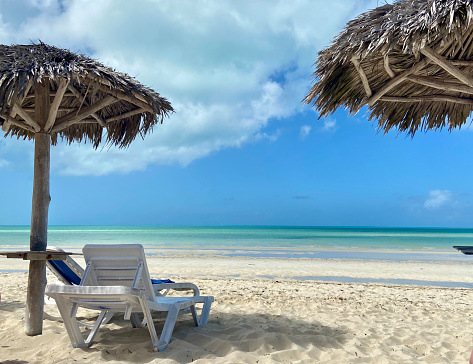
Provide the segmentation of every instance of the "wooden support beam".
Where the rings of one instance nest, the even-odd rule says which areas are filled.
[[[5,120],[2,126],[2,130],[5,132],[9,132],[8,131],[11,126],[11,125],[15,125],[21,128],[29,131],[34,133],[36,132],[34,128],[33,127],[18,119],[14,118],[10,116],[10,117],[5,114],[1,114],[0,117],[4,119]],[[8,128],[8,130],[6,126],[4,125],[8,124]],[[8,118],[8,123],[6,121]]]
[[[83,108],[79,114],[73,112],[66,115],[62,117],[57,120],[56,124],[52,130],[52,132],[58,132],[66,128],[71,125],[81,121],[81,120],[86,118],[101,109],[118,101],[115,97],[108,95],[94,104],[90,106]]]
[[[448,102],[473,106],[473,99],[462,98],[444,95],[428,95],[426,96],[400,97],[390,96],[384,96],[380,98],[381,101],[394,102],[402,102],[406,103],[415,102]]]
[[[58,112],[68,112],[77,111],[77,108],[71,107],[59,107]],[[23,110],[28,112],[32,112],[34,111],[34,107],[22,107]]]
[[[12,124],[10,120],[7,121],[5,117],[5,120],[2,125],[1,127],[3,132],[4,131],[6,133],[8,132]]]
[[[23,109],[17,104],[14,104],[12,109],[13,113],[17,114],[18,115],[25,120],[26,123],[32,127],[35,131],[35,132],[39,132],[41,129],[40,125]]]
[[[34,81],[32,76],[29,80],[27,86],[25,89],[23,96],[17,100],[18,105],[21,106],[23,102],[28,96],[29,92],[31,90]],[[34,98],[34,95],[33,96]]]
[[[71,82],[68,86],[68,88],[71,92],[77,99],[81,100],[83,96],[81,94],[72,84]],[[87,104],[86,106],[88,106]]]
[[[372,106],[383,96],[388,92],[401,83],[406,80],[409,75],[417,73],[419,71],[428,64],[430,63],[430,58],[425,58],[417,63],[409,69],[397,75],[388,82],[382,87],[372,96],[366,101],[368,105]],[[441,46],[440,53],[441,53],[445,50],[451,45],[452,41],[448,41]]]
[[[87,102],[86,98],[88,93],[90,90],[91,84],[89,84],[84,94],[82,95],[81,93],[80,103],[77,112],[78,114],[84,104],[87,106],[90,105]]]
[[[106,93],[114,96],[122,100],[127,101],[133,104],[138,107],[140,107],[149,112],[154,114],[155,112],[146,100],[146,99],[139,94],[133,93],[134,97],[128,95],[123,92],[114,89],[112,85],[106,81],[100,79],[100,90]],[[83,78],[82,80],[85,85],[97,80],[92,80],[89,78]]]
[[[54,124],[56,120],[57,114],[60,104],[67,89],[67,86],[69,82],[69,80],[65,78],[61,78],[53,101],[50,108],[48,118],[46,124],[44,128],[46,132],[49,132]]]
[[[408,78],[409,81],[426,86],[438,89],[454,92],[459,92],[464,93],[473,94],[473,87],[470,87],[461,83],[445,81],[441,81],[436,79],[432,79],[432,78],[413,75],[410,75]]]
[[[63,97],[75,97],[74,94],[66,92],[67,93],[64,93]],[[30,94],[25,97],[25,99],[30,99],[35,97],[35,96]],[[55,96],[57,92],[55,91],[51,91],[50,94],[50,96]]]
[[[473,61],[461,60],[453,60],[453,59],[448,61],[454,66],[461,66],[472,67],[473,65]]]
[[[154,114],[155,112],[151,106],[146,102],[144,102],[137,98],[129,96],[124,93],[114,90],[109,90],[109,92],[113,95],[122,100],[127,101],[133,104],[138,107],[142,108],[146,111]]]
[[[69,124],[68,127],[72,125],[79,124],[95,124],[99,125],[99,124],[96,119],[92,118],[88,118],[84,119],[75,121],[74,122]],[[54,127],[52,132],[56,132]],[[65,128],[61,128],[63,129],[56,131],[59,132]]]
[[[99,124],[96,119],[92,118],[85,118],[87,119],[83,119],[79,122],[77,123],[86,124]]]
[[[368,79],[360,64],[359,60],[357,56],[352,56],[351,61],[355,67],[361,79],[366,94],[368,98],[371,97],[372,93],[371,89],[369,85]]]
[[[22,97],[18,99],[16,104],[13,105],[11,113],[9,117],[5,115],[0,115],[5,121],[2,126],[2,131],[6,132],[10,129],[11,125],[15,125],[32,132],[39,132],[41,129],[40,125],[20,106],[26,98],[33,84],[33,78],[31,77],[26,87],[25,92]],[[17,114],[25,120],[25,123],[21,122],[22,121],[15,118]]]
[[[26,128],[21,121],[16,119],[17,111],[13,108],[11,113],[10,118],[6,119],[2,126],[2,130],[6,132],[10,129],[11,125],[15,125],[27,130],[35,132],[39,132],[40,128],[39,124],[31,117],[29,124],[30,128],[29,129],[27,125]],[[33,84],[33,76],[29,80],[24,92],[23,96],[17,100],[17,107],[18,105],[21,109],[21,105],[28,96],[28,94]],[[30,116],[25,113],[27,118]],[[1,117],[5,117],[2,114]],[[32,97],[34,97],[34,93],[33,95]],[[14,121],[14,123],[11,122]]]
[[[89,99],[91,103],[94,103],[99,99],[98,92],[100,89],[100,84],[101,83],[97,82],[93,85],[91,92],[90,93]]]
[[[120,99],[131,103],[138,107],[143,109],[146,111],[154,114],[155,112],[151,106],[146,102],[144,102],[137,98],[133,97],[130,96],[122,92],[104,87],[105,86],[101,86],[101,90],[110,94]]]
[[[439,66],[454,77],[461,81],[463,83],[473,88],[473,78],[459,69],[452,65],[446,58],[441,56],[427,46],[420,50],[421,53],[431,60],[431,61]]]
[[[83,96],[81,94],[72,84],[69,85],[69,89],[74,95],[77,99],[82,100],[83,98]],[[95,118],[100,125],[105,128],[106,126],[106,124],[104,120],[99,116],[95,113],[94,112],[91,116]],[[88,102],[84,99],[84,102],[86,106],[89,106]]]
[[[21,128],[29,131],[35,133],[36,131],[34,128],[27,124],[19,120],[14,118],[10,118],[9,121],[12,125],[15,125]]]
[[[91,76],[87,76],[87,77],[82,79],[85,84],[89,84],[91,82],[99,82],[101,86],[100,89],[101,90],[105,92],[107,92],[115,88],[110,82],[102,78],[98,78],[98,79],[94,78]],[[141,94],[137,93],[133,93],[134,97],[143,102],[147,104],[147,101]]]
[[[393,78],[382,87],[373,95],[367,100],[368,105],[372,106],[382,97],[388,92],[398,85],[406,80],[408,76],[421,70],[424,66],[428,64],[429,60],[425,59],[414,65],[414,66]]]
[[[387,52],[384,56],[384,67],[386,71],[391,78],[394,78],[396,76],[395,74],[390,67],[389,62],[389,57]]]
[[[138,108],[136,109],[123,114],[112,117],[106,119],[107,124],[108,123],[116,121],[138,114],[146,112],[145,110],[141,108]]]

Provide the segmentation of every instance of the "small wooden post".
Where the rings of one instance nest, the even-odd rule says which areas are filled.
[[[43,131],[35,134],[34,178],[33,187],[32,208],[30,242],[30,250],[35,251],[45,251],[47,246],[47,235],[48,215],[50,200],[49,182],[50,174],[50,148],[51,138],[49,134]],[[38,335],[42,334],[44,299],[44,292],[46,284],[46,266],[45,261],[38,261],[32,260],[29,265],[28,289],[27,294],[25,322],[25,333],[30,336]],[[49,82],[46,78],[41,85],[37,83],[35,93],[35,119],[43,130],[45,124],[48,118],[50,105],[49,90]]]

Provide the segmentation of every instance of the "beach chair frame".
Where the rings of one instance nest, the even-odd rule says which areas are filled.
[[[154,351],[163,351],[170,342],[173,330],[179,314],[185,310],[191,311],[195,326],[207,324],[213,297],[209,296],[200,296],[174,297],[157,296],[150,279],[143,248],[140,244],[128,244],[126,245],[86,245],[83,250],[87,265],[83,277],[79,286],[73,286],[51,285],[46,288],[46,294],[56,300],[57,305],[73,347],[83,348],[90,347],[102,323],[109,312],[124,312],[124,318],[131,321],[133,327],[141,327],[137,313],[142,313],[150,334]],[[78,307],[101,311],[87,338],[85,340],[76,317]],[[151,313],[153,311],[167,312],[166,318],[160,337],[156,332]],[[202,311],[199,319],[195,307],[195,303],[203,303]]]

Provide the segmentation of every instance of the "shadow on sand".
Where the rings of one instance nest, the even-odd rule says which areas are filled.
[[[194,326],[190,315],[183,314],[177,322],[171,342],[165,352],[153,352],[149,333],[146,328],[133,329],[128,321],[123,320],[123,316],[116,314],[109,325],[102,325],[91,348],[85,349],[73,349],[82,351],[85,355],[99,352],[104,361],[150,362],[157,359],[172,359],[179,363],[188,363],[201,359],[209,360],[230,355],[236,359],[238,354],[253,355],[256,359],[266,356],[277,361],[285,361],[284,355],[288,356],[295,360],[300,360],[304,358],[318,359],[322,351],[342,348],[344,344],[352,334],[341,328],[324,326],[319,323],[293,319],[283,315],[261,314],[257,313],[247,314],[225,313],[214,310],[207,325],[199,327]],[[156,330],[159,334],[165,319],[157,315],[155,319]],[[45,319],[55,321],[63,320],[47,315]],[[86,321],[93,316],[85,316],[77,319]]]

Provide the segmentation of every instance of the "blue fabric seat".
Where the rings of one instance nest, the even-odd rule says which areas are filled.
[[[47,265],[50,269],[57,277],[59,273],[62,279],[59,279],[64,283],[70,285],[79,285],[82,278],[68,266],[65,261],[61,260],[50,260]]]

